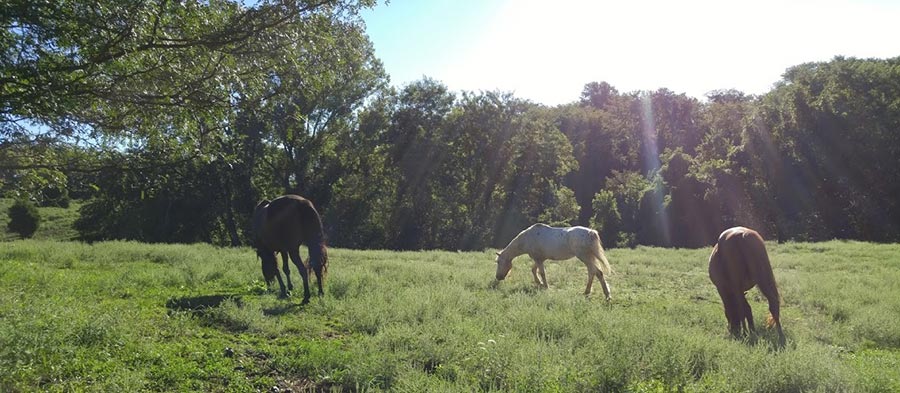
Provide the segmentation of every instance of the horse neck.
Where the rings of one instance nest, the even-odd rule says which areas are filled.
[[[510,258],[511,259],[516,257],[525,253],[522,248],[522,243],[521,236],[516,236],[501,252],[501,256]]]

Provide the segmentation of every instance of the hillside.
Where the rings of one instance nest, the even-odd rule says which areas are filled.
[[[77,201],[73,201],[68,208],[50,207],[39,207],[38,210],[41,216],[42,220],[38,229],[32,238],[36,240],[52,240],[67,241],[77,239],[78,235],[77,231],[73,228],[73,224],[78,217],[78,209],[82,204]],[[0,241],[19,240],[19,235],[9,231],[7,225],[9,221],[8,210],[14,201],[7,198],[0,198]]]

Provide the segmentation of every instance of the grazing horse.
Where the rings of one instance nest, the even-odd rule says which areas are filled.
[[[709,259],[709,277],[716,287],[723,303],[731,334],[735,337],[740,337],[743,328],[755,333],[751,308],[744,294],[755,285],[768,300],[770,315],[767,319],[766,327],[775,326],[779,337],[779,344],[783,347],[785,340],[780,321],[780,298],[774,276],[762,237],[754,230],[742,227],[736,227],[725,230],[720,236]]]
[[[590,295],[592,288],[593,280],[595,276],[599,279],[606,298],[610,301],[610,291],[604,276],[611,273],[611,268],[603,250],[597,231],[579,226],[564,228],[558,228],[539,223],[535,224],[518,234],[504,249],[497,253],[497,263],[496,280],[503,280],[511,270],[513,258],[523,254],[528,254],[534,262],[532,272],[535,283],[545,288],[548,288],[544,267],[544,260],[563,260],[576,257],[584,263],[588,270],[588,280],[584,295]]]
[[[303,304],[308,303],[310,296],[308,280],[308,271],[299,254],[300,244],[306,244],[309,251],[309,265],[316,275],[319,295],[323,295],[323,285],[324,275],[327,271],[327,253],[321,219],[312,203],[308,200],[296,195],[286,195],[277,198],[270,202],[265,200],[261,201],[254,210],[253,221],[254,246],[261,261],[263,274],[268,286],[277,277],[281,292],[281,297],[287,297],[286,289],[278,270],[276,253],[281,253],[284,271],[288,284],[288,290],[293,290],[288,261],[288,255],[297,268],[303,280],[304,292]]]

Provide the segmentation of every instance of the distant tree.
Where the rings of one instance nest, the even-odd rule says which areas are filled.
[[[586,85],[582,98],[582,105],[568,105],[553,109],[558,127],[569,140],[579,167],[567,175],[565,184],[573,190],[580,207],[577,223],[581,225],[588,225],[592,212],[592,199],[602,189],[604,180],[614,172],[631,169],[638,165],[638,154],[640,147],[640,138],[636,138],[634,133],[638,123],[631,110],[634,98],[630,96],[619,96],[616,90],[604,82],[600,84],[593,83]],[[602,100],[602,105],[597,103]]]
[[[587,105],[597,109],[602,109],[607,106],[614,97],[618,95],[618,91],[608,83],[604,81],[605,82],[591,82],[585,85],[581,93],[580,102],[583,105]]]
[[[396,110],[391,120],[391,126],[384,135],[385,141],[389,148],[386,152],[388,157],[387,165],[395,169],[399,175],[391,211],[389,241],[392,248],[403,249],[418,249],[427,247],[430,240],[434,238],[429,232],[435,229],[428,225],[436,200],[437,193],[432,178],[440,173],[439,169],[445,159],[446,150],[441,147],[441,138],[444,131],[444,122],[447,115],[452,110],[455,97],[444,85],[434,80],[426,78],[407,85],[399,94]]]
[[[10,231],[18,234],[23,238],[30,238],[40,226],[41,217],[35,205],[29,201],[22,199],[17,199],[14,203],[8,210],[9,221],[7,226]]]
[[[552,199],[548,201],[546,209],[539,216],[537,221],[545,223],[552,226],[572,226],[577,219],[580,209],[572,190],[566,187],[559,187]]]
[[[622,224],[622,217],[619,211],[617,201],[612,191],[604,190],[597,193],[594,198],[592,204],[594,214],[590,222],[590,227],[599,231],[605,247],[610,248],[615,247],[620,245],[620,236]],[[623,241],[621,245],[631,246]]]
[[[388,247],[389,241],[389,220],[393,214],[391,209],[396,198],[397,183],[399,174],[396,169],[388,164],[389,157],[387,153],[391,147],[384,142],[385,135],[391,126],[391,120],[396,103],[396,92],[387,90],[374,97],[360,112],[356,126],[341,134],[338,145],[334,149],[342,168],[341,174],[335,179],[330,179],[332,183],[331,193],[333,197],[324,213],[323,220],[332,245],[351,248]]]

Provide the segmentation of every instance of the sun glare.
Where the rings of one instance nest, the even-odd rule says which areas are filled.
[[[608,81],[621,91],[652,90],[664,87],[698,97],[713,89],[735,88],[753,94],[765,93],[789,66],[811,61],[826,61],[837,55],[861,57],[891,57],[900,53],[900,42],[891,42],[900,30],[892,20],[900,9],[898,5],[876,3],[852,4],[848,2],[774,1],[765,0],[740,4],[711,1],[674,2],[653,0],[625,2],[561,0],[551,4],[535,0],[517,0],[504,3],[480,37],[435,75],[455,90],[513,90],[517,95],[548,104],[575,101],[584,84],[591,81]]]

